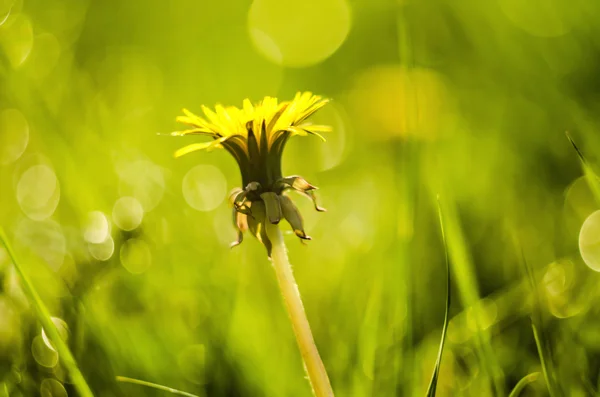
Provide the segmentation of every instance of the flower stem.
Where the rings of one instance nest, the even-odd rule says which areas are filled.
[[[266,221],[265,225],[267,234],[272,243],[272,261],[280,288],[292,325],[314,395],[318,397],[330,397],[334,396],[326,371],[315,344],[310,327],[288,257],[282,234],[278,226]]]

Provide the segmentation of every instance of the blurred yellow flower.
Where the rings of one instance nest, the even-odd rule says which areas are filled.
[[[248,229],[265,245],[270,254],[271,244],[267,237],[263,223],[266,219],[275,225],[284,217],[291,225],[296,235],[303,239],[310,239],[303,230],[303,220],[297,209],[288,197],[283,195],[284,190],[294,189],[314,200],[317,211],[325,210],[316,204],[314,193],[315,187],[299,176],[282,177],[281,162],[283,150],[289,138],[296,135],[315,135],[324,140],[320,133],[331,131],[330,126],[314,125],[306,120],[313,114],[327,104],[329,100],[308,92],[298,92],[293,100],[279,103],[276,98],[268,97],[254,105],[248,99],[244,100],[242,108],[217,105],[214,111],[202,105],[205,118],[196,115],[184,108],[184,116],[178,116],[177,121],[192,127],[182,131],[171,132],[172,136],[203,135],[211,137],[212,141],[187,145],[175,152],[176,158],[197,150],[223,148],[233,155],[240,168],[244,189],[236,189],[231,196],[233,207],[234,223],[238,230],[238,239],[233,245],[241,243],[244,231]]]
[[[451,103],[447,88],[442,75],[432,69],[418,68],[407,68],[397,65],[379,65],[366,70],[359,75],[350,94],[350,102],[357,115],[357,121],[369,127],[367,131],[375,129],[380,133],[368,136],[370,139],[409,138],[428,140],[435,140],[451,121],[450,115]]]

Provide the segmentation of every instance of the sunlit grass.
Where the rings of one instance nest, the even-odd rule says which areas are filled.
[[[34,308],[38,319],[49,338],[59,355],[60,360],[67,370],[72,381],[79,394],[83,397],[93,397],[93,394],[82,374],[69,348],[63,340],[51,318],[50,314],[44,303],[18,259],[3,229],[0,226],[0,242],[5,247],[10,259],[20,278],[25,293],[29,301]]]
[[[13,249],[0,248],[0,396],[57,395],[162,396],[173,390],[197,396],[306,397],[311,391],[274,272],[266,258],[265,247],[248,236],[234,251],[228,246],[236,237],[226,193],[234,186],[245,188],[234,160],[221,151],[194,153],[173,160],[175,150],[202,141],[191,135],[175,139],[155,134],[180,128],[172,119],[184,107],[200,112],[202,104],[241,104],[245,97],[255,103],[266,96],[290,100],[297,91],[311,91],[333,99],[313,121],[334,127],[325,143],[310,139],[291,140],[282,161],[284,175],[302,174],[319,188],[319,200],[330,212],[316,213],[310,200],[295,199],[311,242],[303,247],[284,226],[283,233],[314,340],[337,396],[425,396],[432,384],[438,397],[594,396],[598,394],[600,227],[598,49],[600,2],[567,3],[412,1],[359,2],[346,0],[320,1],[317,8],[265,0],[250,2],[124,2],[0,0],[0,223]],[[441,235],[435,194],[441,193],[445,247]],[[444,258],[446,248],[452,284],[450,311]]]
[[[427,392],[427,397],[435,397],[436,393],[438,379],[442,358],[444,345],[446,340],[446,336],[448,325],[449,314],[451,302],[451,292],[450,267],[448,253],[445,236],[444,227],[443,216],[440,203],[439,202],[440,199],[438,195],[437,199],[438,203],[438,214],[442,238],[444,245],[445,261],[446,279],[447,277],[446,290],[446,303],[442,333],[440,339],[440,346],[433,373]]]

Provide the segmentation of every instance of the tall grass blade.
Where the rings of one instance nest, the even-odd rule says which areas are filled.
[[[567,138],[573,147],[577,154],[580,160],[583,171],[589,186],[597,203],[600,204],[600,181],[598,177],[581,151],[572,138],[569,132],[567,130],[566,134]]]
[[[539,377],[540,373],[539,372],[536,372],[529,374],[522,378],[511,392],[508,397],[518,397],[523,389],[529,384],[535,382]]]
[[[562,395],[555,379],[552,361],[552,355],[548,348],[547,349],[541,341],[548,339],[541,335],[537,325],[541,326],[542,322],[541,305],[541,300],[536,284],[532,268],[526,259],[521,247],[521,254],[523,263],[536,301],[533,307],[531,319],[533,333],[543,373],[547,386],[550,397],[557,397]]]
[[[145,381],[126,377],[121,376],[117,376],[116,379],[118,382],[129,383],[148,387],[168,392],[173,394],[180,395],[188,397],[199,397],[199,396],[186,392],[165,386]]]
[[[451,294],[451,290],[449,262],[449,256],[445,236],[443,218],[441,207],[439,201],[439,195],[438,197],[438,214],[445,255],[446,277],[446,304],[444,322],[437,359],[427,393],[427,397],[435,397],[436,393],[437,385],[445,341],[448,324],[449,313],[451,300],[450,298]]]
[[[38,319],[42,325],[45,332],[54,346],[75,388],[81,397],[93,397],[93,394],[80,371],[76,362],[68,347],[60,335],[52,320],[48,310],[25,272],[18,261],[14,252],[3,229],[0,226],[0,241],[5,248],[21,280],[24,292],[31,305],[34,307]]]
[[[546,381],[549,393],[551,397],[555,397],[559,394],[555,392],[555,388],[549,361],[546,360],[546,355],[544,354],[544,350],[538,330],[536,326],[532,320],[532,328],[536,345],[540,359],[541,364],[544,377]]]

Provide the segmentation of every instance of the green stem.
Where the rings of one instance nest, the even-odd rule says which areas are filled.
[[[53,344],[76,389],[81,397],[93,397],[93,394],[79,369],[75,360],[68,347],[60,335],[52,320],[48,310],[31,282],[17,260],[14,251],[9,243],[4,231],[0,226],[0,241],[4,246],[22,282],[24,292],[30,302],[35,309],[38,319],[42,325],[47,335]]]
[[[316,397],[330,397],[334,396],[326,371],[315,344],[310,327],[290,264],[282,234],[278,226],[265,221],[266,232],[273,245],[272,254],[272,261],[280,288],[304,363],[313,392]]]

